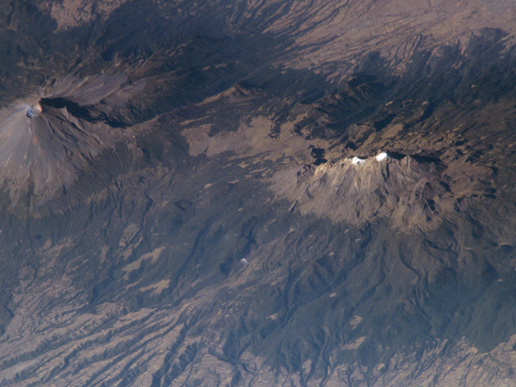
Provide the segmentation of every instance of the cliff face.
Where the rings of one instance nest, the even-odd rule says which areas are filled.
[[[3,188],[0,197],[0,385],[26,386],[43,385],[63,386],[370,385],[513,385],[516,357],[515,162],[515,91],[514,9],[509,1],[418,2],[295,1],[93,1],[27,2],[15,0],[0,4],[0,179]]]

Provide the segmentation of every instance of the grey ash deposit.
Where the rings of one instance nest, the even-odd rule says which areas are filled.
[[[38,94],[25,98],[23,103],[14,103],[0,111],[0,180],[4,188],[8,192],[14,205],[21,194],[30,192],[36,201],[46,200],[58,191],[69,187],[70,183],[86,168],[89,162],[106,148],[113,147],[116,140],[120,138],[120,127],[124,125],[117,120],[117,114],[135,92],[135,88],[127,83],[127,77],[123,75],[102,75],[81,79],[74,77],[66,77],[41,90]]]

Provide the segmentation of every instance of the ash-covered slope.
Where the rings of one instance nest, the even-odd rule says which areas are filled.
[[[14,0],[0,3],[0,120],[0,209],[0,386],[159,386],[278,385],[311,386],[514,385],[516,329],[516,194],[514,190],[516,155],[514,18],[511,4],[502,0],[453,2],[355,1],[162,2],[150,0],[33,2]]]
[[[126,84],[127,77],[123,75],[116,76],[100,76],[90,77],[83,80],[67,77],[40,92],[39,96],[28,97],[26,103],[16,103],[0,111],[0,180],[7,191],[14,206],[22,194],[29,194],[37,201],[46,200],[57,191],[68,187],[79,172],[85,170],[89,162],[106,148],[113,146],[117,138],[122,135],[114,129],[123,125],[113,114],[123,106],[135,91],[134,87]]]

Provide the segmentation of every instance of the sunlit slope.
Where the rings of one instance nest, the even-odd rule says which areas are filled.
[[[516,362],[515,233],[515,65],[512,6],[508,1],[408,2],[279,1],[191,2],[135,1],[5,1],[0,6],[0,207],[0,386],[158,386],[275,385],[314,386],[511,385]]]

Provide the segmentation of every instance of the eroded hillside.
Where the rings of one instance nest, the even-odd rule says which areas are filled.
[[[509,1],[364,2],[350,1],[87,1],[12,1],[0,4],[0,180],[2,184],[0,223],[0,386],[166,386],[279,385],[312,386],[513,385],[516,364],[515,155],[515,89],[514,10]]]

